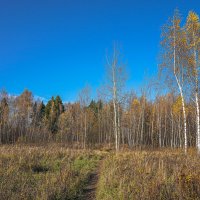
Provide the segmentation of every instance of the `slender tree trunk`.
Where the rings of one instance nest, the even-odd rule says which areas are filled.
[[[113,98],[113,102],[114,112],[114,123],[113,121],[114,125],[114,129],[115,141],[115,148],[117,152],[118,150],[118,134],[117,119],[117,114],[116,105],[115,98]],[[113,90],[115,90],[114,88]]]
[[[183,93],[183,90],[179,80],[176,74],[176,39],[175,24],[174,27],[174,73],[176,80],[176,81],[178,85],[181,97],[182,105],[183,114],[184,126],[184,149],[186,155],[187,152],[187,128],[186,119],[185,104]]]
[[[84,119],[84,125],[85,123],[84,128],[84,150],[86,147],[87,133],[87,115],[85,110]]]
[[[117,109],[118,111],[117,106],[117,93],[116,78],[116,66],[115,61],[114,59],[114,63],[112,65],[112,74],[113,90],[113,100],[114,116],[114,128],[115,142],[115,146],[116,152],[119,150],[118,141],[119,140],[118,135],[118,121],[117,117],[118,119]],[[115,59],[115,57],[113,58]]]
[[[120,123],[120,107],[118,102],[117,109],[117,121],[118,135],[118,149],[119,151],[121,137]]]
[[[196,126],[197,131],[196,129],[197,133],[197,140],[196,138],[197,142],[197,145],[198,153],[200,153],[200,133],[199,118],[199,105],[198,98],[198,94],[199,93],[195,92],[195,96],[196,110],[196,124],[197,128]]]
[[[200,123],[199,125],[200,121],[200,115],[199,106],[198,91],[198,76],[197,61],[197,56],[195,46],[196,45],[194,42],[194,53],[195,69],[195,96],[196,112],[196,144],[199,155],[200,153]],[[194,33],[193,35],[193,40],[194,38]]]

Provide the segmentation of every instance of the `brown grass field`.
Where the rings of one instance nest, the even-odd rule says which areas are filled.
[[[53,144],[46,146],[30,146],[26,145],[16,146],[10,146],[8,145],[0,147],[0,200],[33,200],[56,200],[79,199],[86,199],[84,192],[84,188],[90,184],[90,175],[98,168],[98,180],[95,193],[97,200],[136,200],[140,199],[157,200],[179,199],[192,200],[200,199],[200,158],[193,149],[190,149],[187,155],[184,155],[181,150],[172,150],[166,149],[154,151],[147,150],[123,151],[117,154],[113,152],[89,150],[72,150],[58,144]]]
[[[154,151],[143,151],[123,152],[116,155],[109,155],[105,160],[101,171],[100,180],[98,185],[97,198],[98,200],[103,199],[107,200],[114,199],[118,200],[127,199],[164,200],[172,200],[180,199],[191,200],[200,199],[200,159],[194,150],[190,150],[189,155],[185,155],[179,150],[169,150]]]

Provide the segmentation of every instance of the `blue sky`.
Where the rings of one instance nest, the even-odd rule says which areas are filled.
[[[87,84],[91,85],[94,92],[100,85],[104,78],[106,49],[111,49],[113,41],[117,41],[122,48],[122,52],[127,65],[129,76],[127,87],[137,90],[144,80],[144,74],[155,75],[157,71],[160,35],[160,28],[173,13],[174,8],[178,8],[185,18],[189,10],[193,10],[200,14],[200,0],[194,0],[102,0],[0,0],[0,88],[4,88],[10,93],[15,94],[19,94],[26,88],[32,91],[34,95],[40,96],[47,99],[54,95],[60,94],[64,101],[72,101],[76,99],[78,91]]]

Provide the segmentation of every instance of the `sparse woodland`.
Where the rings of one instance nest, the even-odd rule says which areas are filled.
[[[161,42],[160,69],[160,80],[145,85],[141,90],[141,95],[137,95],[133,92],[124,93],[126,79],[125,68],[119,51],[115,46],[111,55],[106,56],[107,78],[106,83],[99,92],[100,96],[98,100],[91,100],[89,87],[84,88],[80,93],[78,100],[72,103],[63,103],[59,96],[51,98],[46,105],[42,102],[35,99],[31,91],[26,90],[19,96],[10,96],[3,90],[1,94],[1,107],[0,117],[1,121],[0,132],[0,144],[23,142],[34,143],[56,141],[65,143],[82,148],[87,148],[104,145],[115,146],[116,150],[126,146],[130,148],[153,147],[151,148],[163,147],[178,148],[197,147],[200,151],[199,104],[199,74],[200,24],[198,15],[193,12],[189,13],[184,25],[177,10],[174,14],[167,24],[163,26]],[[150,93],[153,93],[154,98],[149,98]],[[164,85],[165,87],[158,87],[158,85]]]
[[[69,103],[63,102],[60,96],[52,97],[47,103],[35,98],[31,91],[27,89],[18,96],[12,96],[3,89],[0,96],[0,142],[1,146],[0,161],[0,199],[82,199],[83,189],[90,172],[101,162],[101,168],[99,181],[97,185],[96,199],[200,199],[200,173],[199,169],[200,139],[199,81],[200,75],[200,20],[198,14],[192,11],[186,16],[182,17],[177,9],[174,14],[162,28],[159,62],[159,76],[144,84],[140,94],[125,89],[127,77],[125,65],[116,43],[111,53],[105,56],[106,67],[105,84],[98,89],[97,99],[91,99],[91,93],[89,85],[81,90],[76,101]],[[10,144],[14,145],[13,150]]]

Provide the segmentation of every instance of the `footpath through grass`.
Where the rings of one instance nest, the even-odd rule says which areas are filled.
[[[123,152],[116,154],[112,152],[98,151],[87,151],[71,150],[63,148],[58,145],[52,145],[47,147],[41,146],[23,146],[19,147],[15,146],[0,146],[0,200],[58,200],[77,200],[96,196],[96,200],[178,200],[200,200],[200,158],[195,152],[191,151],[186,156],[180,150],[144,151],[137,151]]]
[[[84,187],[91,172],[95,170],[101,157],[99,154],[89,151],[68,150],[57,145],[44,147],[31,147],[27,146],[17,147],[12,147],[6,146],[0,147],[0,199],[2,200],[6,199],[13,200],[55,200],[80,199],[82,195]]]

